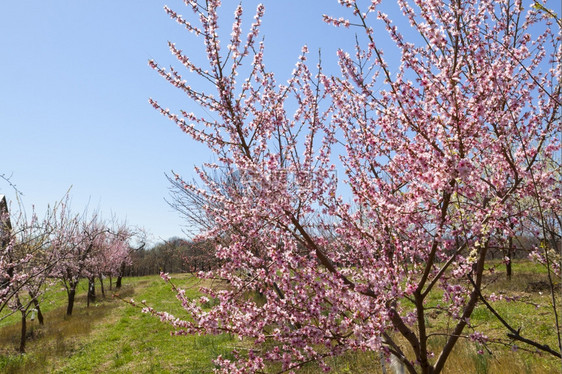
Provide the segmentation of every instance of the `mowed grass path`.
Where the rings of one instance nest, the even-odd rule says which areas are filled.
[[[87,308],[85,299],[87,282],[82,281],[72,318],[65,318],[66,295],[60,286],[52,287],[43,306],[45,313],[45,326],[39,327],[36,320],[27,324],[31,325],[26,355],[14,353],[19,344],[19,315],[14,315],[0,322],[0,373],[210,373],[214,370],[213,359],[220,355],[231,357],[231,351],[236,348],[243,350],[251,344],[228,335],[214,336],[171,336],[172,327],[151,315],[141,313],[140,309],[112,297],[108,290],[106,299],[101,299],[99,284],[97,288],[99,301]],[[531,303],[525,304],[500,301],[493,304],[499,312],[520,327],[524,335],[552,346],[557,345],[552,318],[552,310],[535,308],[535,303],[548,304],[548,290],[529,290],[529,286],[546,278],[540,268],[523,261],[515,267],[512,281],[505,280],[501,267],[487,277],[498,277],[498,281],[485,291],[519,295]],[[461,339],[447,364],[445,373],[457,374],[482,373],[561,373],[561,361],[546,355],[538,355],[519,350],[513,351],[508,347],[491,346],[495,354],[477,353],[482,347]],[[185,314],[169,285],[157,276],[124,279],[124,287],[118,292],[123,299],[146,300],[154,309],[168,312],[182,319]],[[329,361],[334,373],[382,373],[378,354],[356,352]],[[484,307],[479,306],[473,316],[471,321],[492,338],[505,337],[505,330]],[[173,275],[174,284],[186,289],[187,297],[197,297],[200,282],[185,274]],[[450,321],[442,314],[427,321],[429,325],[446,331]],[[316,364],[310,364],[299,372],[307,374],[321,373]],[[435,337],[429,346],[437,351],[444,342],[443,338]],[[441,291],[430,296],[429,304],[440,303]]]

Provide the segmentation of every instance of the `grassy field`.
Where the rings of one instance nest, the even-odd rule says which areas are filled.
[[[171,326],[162,323],[155,317],[141,313],[140,309],[108,296],[87,308],[85,299],[87,282],[82,282],[73,314],[69,319],[65,315],[65,292],[59,287],[52,287],[43,306],[45,313],[45,326],[39,326],[36,321],[28,322],[28,346],[26,355],[17,355],[20,328],[18,316],[14,315],[0,322],[0,373],[210,373],[213,369],[212,359],[220,355],[229,356],[233,348],[247,346],[251,343],[229,335],[213,336],[170,336]],[[556,337],[550,310],[543,308],[536,309],[535,304],[548,304],[548,291],[535,286],[546,277],[538,268],[524,261],[515,266],[513,280],[507,281],[499,268],[495,275],[488,275],[499,279],[486,292],[503,292],[520,296],[528,302],[523,304],[500,301],[493,304],[498,311],[521,328],[524,335],[548,344],[552,347],[556,346]],[[462,341],[458,345],[444,372],[453,374],[484,373],[561,373],[561,361],[548,356],[529,353],[522,349],[514,350],[510,347],[493,346],[494,354],[477,352],[483,348],[471,342]],[[165,310],[181,318],[182,310],[169,286],[156,276],[125,279],[120,295],[126,299],[147,300],[156,310]],[[354,353],[330,361],[335,373],[382,373],[378,354]],[[505,337],[505,330],[483,306],[474,311],[472,323],[493,338]],[[175,275],[174,280],[178,285],[188,288],[188,296],[197,296],[197,283],[186,275]],[[447,320],[441,315],[427,321],[445,332]],[[317,367],[312,364],[301,369],[302,373],[321,373]],[[431,342],[435,350],[444,341],[436,336]],[[442,297],[436,292],[430,302],[436,302]]]
[[[54,301],[45,315],[45,326],[32,325],[32,333],[28,345],[28,353],[22,356],[13,354],[19,343],[20,326],[17,315],[11,316],[0,330],[0,373],[42,373],[46,372],[63,373],[174,373],[178,372],[193,373],[209,373],[213,368],[212,359],[220,354],[229,355],[236,341],[231,336],[199,336],[175,337],[170,335],[171,327],[127,304],[120,300],[109,297],[87,308],[85,299],[86,291],[84,282],[75,306],[74,314],[69,318],[65,317],[64,292],[61,296],[63,306]],[[129,278],[124,281],[125,285],[119,292],[123,298],[146,299],[157,309],[166,310],[181,317],[181,307],[176,301],[175,295],[165,283],[157,276],[137,278]]]

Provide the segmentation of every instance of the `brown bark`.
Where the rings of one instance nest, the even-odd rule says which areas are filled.
[[[68,299],[67,310],[66,315],[68,316],[72,315],[73,307],[75,298],[76,290],[76,284],[72,285],[71,285],[70,289],[67,291]]]
[[[510,236],[508,240],[508,245],[507,252],[506,256],[508,260],[506,263],[506,275],[509,281],[512,277],[512,263],[513,243],[513,238]]]
[[[39,303],[36,297],[32,296],[32,300],[35,308],[37,312],[37,315],[38,321],[40,325],[44,325],[44,318],[41,311]]]
[[[102,274],[99,274],[100,285],[103,298],[105,298],[105,292],[104,287],[103,278]]]
[[[21,315],[21,333],[19,351],[21,354],[25,353],[26,339],[27,330],[26,319],[26,310],[22,309],[20,309]]]

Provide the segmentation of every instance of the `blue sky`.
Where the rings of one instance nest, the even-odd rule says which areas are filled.
[[[199,43],[164,13],[164,3],[185,16],[190,13],[180,0],[13,0],[0,2],[0,173],[10,177],[24,195],[23,200],[28,211],[33,203],[41,213],[48,204],[59,200],[71,186],[72,207],[77,211],[98,209],[106,216],[114,215],[134,226],[143,227],[152,234],[154,241],[182,235],[182,219],[163,201],[168,195],[168,183],[164,175],[172,170],[191,180],[193,166],[213,159],[204,147],[195,143],[148,104],[149,96],[169,107],[197,111],[180,93],[148,67],[147,60],[152,59],[165,66],[175,63],[168,50],[167,41],[173,41],[192,57],[201,56]],[[287,80],[304,43],[313,53],[321,47],[325,69],[334,70],[337,46],[352,51],[355,30],[338,30],[323,23],[322,13],[346,17],[346,12],[333,0],[264,0],[266,12],[262,29],[266,44],[266,60],[270,69],[277,73],[277,82]],[[222,0],[228,9],[222,20],[223,32],[230,34],[230,17],[237,0]],[[243,0],[248,17],[252,17],[258,1]],[[14,194],[7,183],[0,181],[0,193],[12,199]],[[551,4],[560,15],[560,4],[554,0]]]
[[[189,179],[194,165],[212,160],[211,155],[153,109],[146,100],[152,96],[163,104],[195,111],[182,95],[148,67],[147,61],[152,58],[165,65],[174,63],[167,48],[167,40],[175,41],[186,50],[199,48],[194,39],[163,12],[165,3],[182,15],[190,13],[179,0],[62,1],[19,0],[0,2],[0,48],[2,55],[0,74],[0,173],[10,177],[22,193],[28,211],[33,203],[41,213],[48,204],[59,200],[71,186],[72,208],[81,212],[89,203],[89,210],[99,209],[104,216],[114,215],[132,225],[144,227],[157,240],[181,234],[182,219],[163,201],[168,195],[168,184],[163,173],[173,170]],[[333,59],[337,46],[353,39],[352,32],[344,36],[322,22],[322,13],[343,14],[336,1],[285,1],[264,1],[266,8],[263,31],[266,37],[267,60],[271,69],[278,73],[278,82],[288,78],[303,44],[307,43],[312,51],[322,47],[325,62]],[[11,199],[14,193],[6,183],[0,181],[0,193]],[[257,1],[242,1],[249,15],[255,10]],[[224,16],[224,30],[230,32],[230,21]],[[239,3],[225,1],[228,6]]]

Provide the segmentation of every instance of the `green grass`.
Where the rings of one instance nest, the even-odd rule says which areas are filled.
[[[19,340],[19,316],[15,315],[2,321],[0,327],[0,373],[211,373],[214,367],[212,360],[219,355],[232,357],[230,352],[237,347],[247,347],[250,343],[228,335],[212,336],[171,336],[172,327],[124,302],[110,297],[102,299],[97,285],[98,301],[87,309],[85,299],[87,282],[83,281],[79,287],[73,316],[66,318],[66,293],[58,286],[51,287],[47,294],[48,303],[44,304],[45,326],[38,326],[36,321],[30,323],[27,354],[21,356],[16,353]],[[493,303],[494,307],[528,337],[556,346],[556,337],[552,319],[552,312],[544,308],[536,309],[533,304],[549,304],[549,292],[525,292],[528,283],[541,280],[546,276],[539,268],[528,263],[514,264],[514,278],[507,282],[499,265],[495,274],[486,275],[489,280],[497,276],[496,281],[485,291],[513,293],[525,298],[529,304],[500,301]],[[560,360],[522,351],[513,352],[507,347],[497,347],[493,354],[478,354],[480,347],[473,342],[459,341],[446,367],[446,373],[560,373]],[[186,317],[170,286],[156,276],[126,279],[119,295],[125,299],[133,298],[137,302],[144,300],[155,309],[168,311],[178,317]],[[341,357],[332,358],[327,361],[335,373],[382,373],[379,354],[360,352],[351,352]],[[472,317],[471,322],[491,337],[505,337],[505,330],[483,306],[478,306]],[[199,284],[186,275],[178,275],[173,278],[174,283],[185,288],[187,297],[197,297]],[[427,318],[431,327],[446,332],[447,318],[442,314]],[[444,336],[435,336],[430,339],[430,349],[438,351],[444,342]],[[315,374],[321,372],[315,364],[308,364],[298,373]],[[442,296],[437,290],[430,298],[429,305],[438,303]]]

